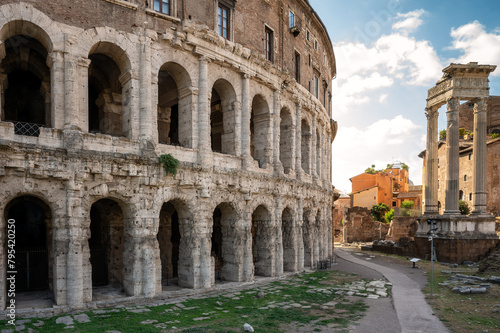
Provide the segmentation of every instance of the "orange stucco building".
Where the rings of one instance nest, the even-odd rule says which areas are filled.
[[[366,173],[366,172],[350,178],[352,183],[351,202],[352,207],[357,206],[369,208],[376,204],[383,203],[393,208],[395,207],[399,207],[400,203],[397,199],[399,194],[404,192],[408,192],[409,188],[409,183],[408,170],[404,169],[398,165],[394,165],[394,166],[383,171],[379,171],[375,173]]]

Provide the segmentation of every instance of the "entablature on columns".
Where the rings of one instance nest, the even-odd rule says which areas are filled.
[[[488,75],[495,70],[497,66],[491,65],[478,65],[477,62],[471,62],[467,64],[451,64],[443,70],[443,76],[434,87],[428,90],[427,108],[437,107],[437,109],[448,101],[453,98],[457,98],[461,100],[471,100],[477,98],[489,97],[489,84]]]

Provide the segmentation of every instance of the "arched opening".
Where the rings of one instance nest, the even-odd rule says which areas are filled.
[[[462,200],[463,202],[464,198],[464,192],[461,190],[459,190],[459,200]]]
[[[269,237],[271,237],[271,232],[269,232],[269,226],[271,222],[271,215],[265,206],[261,205],[255,209],[252,215],[251,236],[252,234],[252,252],[254,267],[254,274],[257,276],[271,276],[270,253],[269,246],[270,242]]]
[[[7,272],[16,271],[15,277],[16,307],[20,308],[31,307],[35,298],[38,306],[51,306],[53,301],[53,270],[48,263],[53,262],[51,210],[42,200],[32,196],[21,196],[9,202],[5,210],[5,253],[15,253],[14,258],[10,258],[6,255],[5,267]],[[12,274],[7,273],[5,277],[9,278]],[[9,285],[8,279],[6,285]]]
[[[310,219],[311,211],[309,210],[304,210],[303,217],[303,231],[304,253],[304,267],[313,267],[313,232]]]
[[[227,154],[236,155],[236,150],[235,133],[235,106],[236,96],[233,88],[230,83],[223,79],[218,79],[213,86],[210,103],[211,107],[210,126],[211,124],[211,143],[212,151]]]
[[[221,105],[221,101],[220,97],[215,89],[212,89],[211,106],[210,124],[211,128],[211,145],[212,151],[222,153],[223,151],[222,145],[222,140],[224,133],[223,118],[223,114]]]
[[[177,85],[173,77],[166,70],[160,70],[158,80],[158,127],[159,143],[174,145],[179,145],[179,115],[178,111],[179,105],[178,90]]]
[[[89,132],[106,134],[114,136],[125,136],[123,125],[124,115],[122,101],[122,85],[120,81],[121,72],[119,67],[113,59],[106,55],[101,53],[96,53],[89,55],[90,61],[88,78],[89,80],[88,86],[89,92],[88,91]]]
[[[221,210],[217,207],[213,213],[213,221],[211,243],[211,255],[214,260],[214,271],[216,280],[220,280],[220,273],[222,269],[224,263],[223,258],[223,250],[222,252],[223,244],[222,226],[221,224],[222,214]]]
[[[19,135],[34,136],[39,136],[40,131],[40,127],[51,127],[50,69],[47,65],[47,57],[48,53],[45,47],[37,40],[29,36],[23,35],[17,35],[9,38],[5,41],[5,56],[1,63],[1,69],[6,76],[6,80],[0,83],[3,87],[2,113],[1,118],[2,121],[9,121],[14,123],[15,134]]]
[[[124,215],[120,206],[115,200],[109,199],[100,199],[91,206],[90,213],[90,230],[91,234],[89,239],[90,259],[92,270],[92,278],[93,294],[92,299],[95,301],[105,299],[110,296],[107,291],[110,288],[114,289],[121,293],[123,289],[124,272],[123,253],[125,243],[124,220]],[[107,285],[107,289],[95,287],[102,287]]]
[[[253,99],[252,106],[250,124],[250,151],[253,158],[258,161],[259,167],[264,168],[266,164],[270,163],[270,156],[268,155],[271,145],[271,139],[270,130],[271,126],[269,110],[267,103],[263,97],[258,95]]]
[[[283,271],[296,271],[296,249],[295,242],[296,236],[294,230],[294,221],[292,211],[288,207],[283,210],[282,215],[281,232],[282,230],[283,256]]]
[[[162,281],[162,286],[177,285],[178,283],[179,269],[179,260],[181,236],[179,222],[179,215],[176,208],[172,202],[168,202],[163,204],[160,214],[160,220],[159,229],[157,237],[159,243],[161,267]]]
[[[287,174],[292,170],[293,166],[293,145],[294,141],[293,139],[294,133],[293,122],[291,114],[289,110],[283,107],[280,114],[280,160],[284,169],[285,174]]]
[[[310,174],[310,168],[311,162],[310,164],[311,148],[311,136],[310,127],[308,123],[305,119],[302,119],[301,124],[301,166],[305,173]]]
[[[192,108],[193,102],[193,96],[191,86],[191,80],[186,70],[178,64],[169,62],[164,64],[160,69],[158,75],[158,92],[157,117],[158,143],[186,147],[188,148],[193,146],[193,141],[192,124],[196,121],[192,118],[193,112]]]
[[[235,226],[238,220],[238,216],[236,211],[230,203],[221,203],[214,209],[211,239],[211,255],[214,267],[214,282],[221,281],[240,281],[241,265],[242,257],[238,254],[242,251],[241,244],[241,236]]]

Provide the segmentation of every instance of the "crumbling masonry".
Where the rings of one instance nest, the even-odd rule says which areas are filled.
[[[18,291],[44,289],[52,293],[54,304],[77,308],[93,301],[93,289],[105,285],[124,290],[128,296],[161,296],[163,284],[171,280],[186,288],[208,288],[219,280],[243,282],[258,276],[279,276],[285,271],[300,271],[332,256],[332,225],[331,144],[336,132],[336,124],[331,118],[331,81],[335,74],[334,54],[325,28],[307,0],[260,1],[203,0],[182,0],[168,1],[60,0],[28,2],[2,0],[0,7],[0,231],[0,304],[6,305],[6,275],[7,223],[15,220],[17,262],[27,266],[18,272]],[[168,153],[180,161],[177,175],[166,174],[157,158]],[[224,38],[217,31],[220,7],[228,11]],[[271,39],[264,45],[262,37]]]

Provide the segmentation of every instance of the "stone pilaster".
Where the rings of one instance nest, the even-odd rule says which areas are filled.
[[[77,86],[78,82],[78,59],[74,56],[66,52],[64,55],[64,123],[64,129],[81,129],[78,120],[78,104],[77,97],[80,89],[81,88]]]
[[[486,209],[487,193],[486,180],[487,182],[487,145],[486,141],[487,111],[485,99],[481,98],[476,100],[474,106],[474,129],[473,152],[473,176],[474,174],[473,183],[473,214],[483,214],[487,213]]]
[[[311,174],[315,179],[317,176],[317,171],[316,169],[318,161],[317,161],[316,140],[317,142],[316,129],[316,117],[313,113],[311,124],[311,134],[312,132],[311,139],[311,151],[310,166]]]
[[[89,68],[91,61],[87,58],[78,58],[78,70],[77,87],[79,90],[79,94],[78,92],[79,99],[77,102],[77,119],[78,125],[83,132],[88,132],[89,128],[89,112],[88,107],[89,103],[88,98],[88,78]]]
[[[460,214],[459,209],[459,123],[458,125],[459,117],[459,98],[452,98],[447,101],[447,133],[446,137],[447,157],[447,164],[448,164],[446,185],[445,208],[444,214]]]
[[[210,141],[210,121],[209,98],[208,75],[208,65],[209,59],[204,56],[200,57],[198,62],[199,66],[199,77],[198,82],[199,86],[198,88],[199,92],[198,99],[198,131],[199,135],[198,148],[199,163],[203,166],[208,165],[211,153]]]
[[[298,204],[295,222],[296,231],[296,235],[297,263],[297,269],[301,272],[304,268],[304,252],[303,229],[303,199],[299,197]]]
[[[273,150],[273,160],[274,168],[275,172],[279,173],[282,168],[280,160],[280,119],[281,121],[280,114],[280,91],[276,89],[273,93],[273,113],[274,117],[272,126],[270,127],[273,131],[273,145],[272,143]]]
[[[62,129],[65,121],[64,117],[65,113],[64,84],[65,75],[64,72],[65,68],[63,52],[57,51],[53,51],[47,58],[47,64],[51,72],[51,119],[52,123],[51,126],[58,129]]]
[[[439,114],[436,108],[426,108],[427,126],[427,144],[426,157],[425,180],[425,195],[424,214],[429,215],[438,214],[438,204],[437,206],[438,198],[438,162],[438,116]]]
[[[274,212],[275,219],[274,217],[273,229],[275,230],[275,238],[273,243],[275,255],[274,256],[274,267],[275,265],[274,274],[276,276],[283,274],[283,237],[282,214],[283,209],[282,204],[282,200],[281,196],[275,196],[274,199],[275,203]]]
[[[302,136],[301,129],[301,106],[300,102],[297,102],[296,105],[295,129],[295,149],[296,165],[295,169],[296,173],[296,177],[299,181],[301,178],[302,173],[301,158],[302,158],[301,145]]]
[[[244,170],[248,169],[252,158],[250,154],[250,122],[251,108],[249,92],[250,76],[247,74],[243,74],[242,79],[242,96],[241,119],[241,142],[243,162],[242,166]]]
[[[139,77],[140,83],[139,99],[140,117],[140,138],[149,141],[153,141],[153,134],[155,130],[153,127],[153,111],[156,110],[156,103],[152,104],[152,85],[149,83],[152,81],[151,68],[151,39],[147,35],[147,31],[144,29],[143,34],[140,38],[140,46],[139,44],[140,51],[139,55],[140,59]]]

